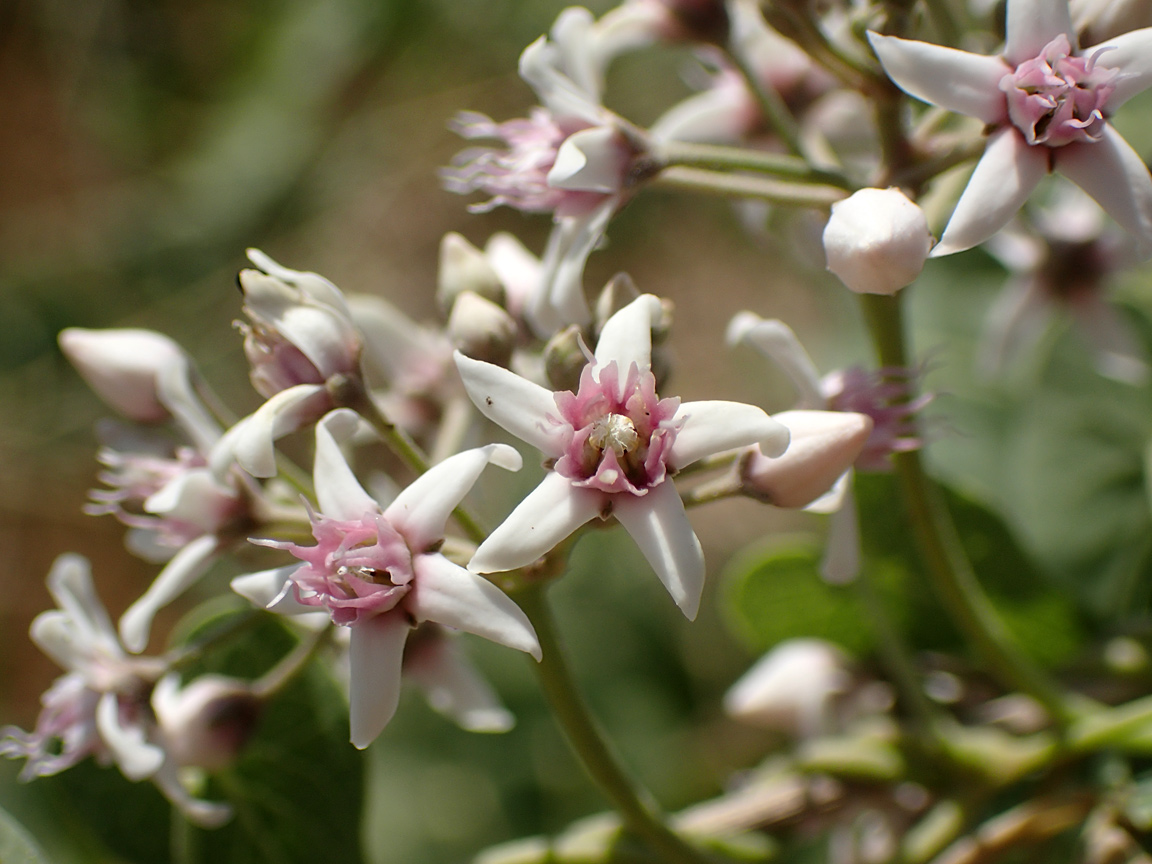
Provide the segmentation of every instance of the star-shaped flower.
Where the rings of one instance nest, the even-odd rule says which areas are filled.
[[[439,553],[448,517],[490,462],[515,471],[522,465],[519,454],[508,445],[494,444],[456,454],[425,472],[384,509],[362,488],[339,448],[352,437],[360,420],[347,408],[328,413],[317,425],[314,479],[319,511],[311,517],[315,546],[261,540],[261,544],[289,550],[301,563],[236,578],[232,586],[239,593],[283,614],[297,614],[326,609],[335,623],[350,627],[350,696],[351,742],[359,748],[368,747],[387,723],[398,705],[403,648],[414,625],[425,620],[470,632],[540,657],[536,633],[524,613],[497,586],[453,563]]]
[[[1008,222],[1047,173],[1055,170],[1081,187],[1141,243],[1142,254],[1152,253],[1152,178],[1143,160],[1107,121],[1114,111],[1130,98],[1152,85],[1152,27],[1134,31],[1078,51],[1067,0],[1008,0],[1006,42],[1001,56],[984,56],[932,44],[869,33],[869,39],[886,73],[902,90],[919,99],[982,120],[991,129],[988,143],[941,239],[930,254],[937,257],[968,249],[988,239]]]
[[[766,452],[777,456],[788,446],[788,430],[754,405],[717,401],[682,403],[676,398],[659,399],[651,369],[651,330],[663,314],[662,304],[654,295],[643,295],[613,315],[604,325],[593,358],[583,371],[578,392],[552,392],[501,367],[455,354],[468,394],[484,415],[543,452],[551,471],[477,550],[468,567],[482,573],[511,570],[533,562],[593,517],[614,515],[634,539],[677,604],[689,619],[696,616],[704,580],[704,557],[672,478],[676,471],[706,456],[759,443]]]

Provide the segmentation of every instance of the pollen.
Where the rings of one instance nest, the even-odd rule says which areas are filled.
[[[593,427],[588,439],[591,444],[602,452],[607,449],[613,450],[619,459],[636,449],[639,442],[639,436],[633,422],[629,417],[619,414],[608,414],[593,423]]]

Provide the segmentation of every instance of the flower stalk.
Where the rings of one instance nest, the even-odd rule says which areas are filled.
[[[693,192],[764,200],[770,203],[788,206],[828,209],[835,202],[848,196],[844,189],[826,185],[813,185],[785,182],[771,178],[741,175],[697,168],[681,167],[671,167],[658,174],[652,182],[654,186],[661,186]]]
[[[1076,715],[1058,685],[1020,651],[980,585],[964,551],[951,518],[925,470],[918,450],[892,455],[909,518],[933,587],[957,626],[1003,685],[1026,693],[1037,699],[1060,725],[1067,725]],[[895,297],[865,295],[861,299],[881,365],[899,369],[907,364],[899,299]]]
[[[667,864],[705,864],[709,859],[670,829],[653,799],[627,772],[605,738],[577,687],[565,656],[545,594],[546,585],[536,583],[517,596],[516,600],[534,626],[544,658],[534,665],[538,680],[556,720],[563,730],[572,748],[597,786],[619,813],[625,826],[645,843]]]

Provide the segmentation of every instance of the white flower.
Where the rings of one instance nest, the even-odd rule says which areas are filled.
[[[430,621],[470,632],[540,657],[535,631],[523,612],[497,586],[449,561],[439,551],[448,517],[490,462],[511,470],[520,469],[521,457],[508,445],[494,444],[456,454],[428,470],[384,509],[361,487],[339,448],[351,439],[360,420],[353,411],[338,408],[317,423],[314,477],[319,512],[312,515],[315,547],[261,540],[260,544],[285,549],[305,563],[235,578],[233,588],[240,594],[283,614],[299,614],[326,608],[335,623],[350,627],[350,714],[352,743],[361,749],[370,745],[397,710],[404,644],[416,622]]]
[[[1067,0],[1009,0],[1007,7],[1007,38],[1002,56],[983,56],[932,44],[869,33],[869,39],[887,74],[899,87],[918,99],[980,119],[991,128],[989,142],[932,256],[948,255],[982,243],[1006,224],[1048,172],[1054,170],[1075,182],[1140,242],[1144,256],[1152,251],[1152,179],[1142,159],[1108,123],[1108,117],[1131,97],[1152,85],[1152,28],[1136,30],[1082,51],[1077,50]]]
[[[60,555],[48,575],[48,588],[60,608],[40,614],[32,623],[31,639],[66,671],[42,697],[43,709],[32,734],[10,727],[3,730],[0,754],[28,760],[20,776],[25,780],[58,773],[91,754],[104,761],[114,761],[128,780],[150,779],[192,821],[211,828],[228,819],[232,811],[227,805],[193,798],[178,780],[178,764],[157,724],[151,700],[155,683],[166,667],[156,658],[132,657],[125,652],[94,589],[88,561],[79,555]]]
[[[468,567],[481,573],[511,570],[533,562],[593,517],[614,515],[634,539],[677,604],[690,619],[696,616],[704,580],[704,556],[671,478],[677,470],[706,456],[760,442],[767,452],[778,455],[788,446],[788,431],[759,408],[745,404],[714,401],[681,404],[678,399],[658,399],[651,369],[651,330],[664,313],[659,298],[645,294],[609,318],[603,327],[593,360],[584,368],[578,393],[550,391],[507,370],[456,354],[456,361],[470,397],[484,415],[543,452],[552,468],[544,480],[479,547]]]

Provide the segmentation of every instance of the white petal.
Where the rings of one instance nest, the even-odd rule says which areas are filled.
[[[208,411],[193,388],[191,365],[185,357],[180,362],[168,364],[158,370],[156,381],[158,398],[168,409],[177,423],[200,452],[207,453],[220,439],[223,430]]]
[[[127,609],[119,621],[119,631],[124,646],[133,653],[143,651],[148,642],[152,620],[157,612],[185,591],[201,577],[220,550],[219,542],[215,536],[205,535],[193,541],[180,550],[164,568],[144,594]]]
[[[419,686],[433,709],[449,717],[467,731],[493,733],[506,732],[514,726],[514,718],[502,704],[495,692],[464,653],[447,637],[442,637],[418,646],[410,646],[404,665],[404,675]]]
[[[541,262],[513,235],[507,232],[498,232],[490,237],[484,248],[484,253],[490,265],[497,274],[506,291],[509,312],[518,317],[522,314],[531,296],[541,288],[543,271]]]
[[[80,554],[66,553],[57,557],[52,566],[46,581],[49,591],[69,620],[74,634],[89,643],[98,642],[107,650],[119,652],[119,642],[106,609],[96,593],[91,576],[90,562]]]
[[[93,643],[83,634],[79,632],[73,619],[66,613],[55,609],[37,614],[30,627],[30,638],[41,650],[62,668],[86,672],[93,655]]]
[[[747,88],[739,79],[725,77],[710,88],[686,98],[661,115],[648,130],[652,140],[657,143],[669,141],[726,144],[739,145],[757,116],[752,108],[752,97]]]
[[[816,409],[824,407],[826,400],[821,389],[820,376],[813,361],[788,325],[776,319],[763,319],[751,312],[742,312],[735,315],[727,327],[726,338],[729,344],[745,342],[756,348],[783,368],[799,392],[801,407]]]
[[[1107,112],[1111,113],[1130,98],[1152,86],[1152,28],[1144,28],[1123,34],[1082,52],[1085,56],[1099,54],[1097,65],[1102,68],[1117,69],[1120,73],[1115,82],[1115,88],[1107,101]]]
[[[622,391],[631,363],[635,363],[643,373],[651,368],[651,330],[660,322],[664,312],[660,299],[650,294],[643,294],[619,310],[605,322],[598,337],[595,355],[597,366],[603,366],[616,361],[619,372],[619,382]]]
[[[1133,236],[1137,243],[1139,256],[1145,258],[1152,253],[1152,177],[1142,158],[1110,125],[1105,125],[1103,138],[1099,142],[1071,144],[1056,150],[1056,170],[1074,182],[1086,192],[1114,219]]]
[[[154,784],[188,821],[202,828],[211,829],[222,826],[233,816],[233,810],[229,805],[221,802],[212,802],[194,798],[180,781],[178,767],[173,760],[167,760],[151,778]]]
[[[704,457],[728,450],[759,444],[764,455],[775,457],[785,452],[789,442],[789,430],[758,407],[742,403],[722,401],[700,401],[680,404],[673,421],[682,421],[683,425],[677,433],[671,452],[670,461],[678,470]]]
[[[603,110],[598,103],[599,97],[598,93],[585,91],[562,71],[563,58],[559,49],[542,36],[528,46],[521,54],[518,70],[521,78],[527,82],[539,96],[541,103],[559,119],[576,118],[592,125],[598,125],[603,119]]]
[[[1074,50],[1077,45],[1077,37],[1072,25],[1068,0],[1008,0],[1006,11],[1006,35],[1004,57],[1013,67],[1024,61],[1038,56],[1046,45],[1061,34],[1065,34]]]
[[[137,781],[150,776],[159,769],[164,760],[164,751],[146,740],[143,729],[139,726],[123,727],[120,722],[117,694],[105,693],[97,704],[96,721],[101,738],[112,754],[114,759],[124,776],[130,780]]]
[[[481,576],[457,566],[439,554],[418,555],[414,560],[415,578],[414,588],[405,599],[405,605],[418,620],[435,622],[459,630],[465,631],[529,654],[540,661],[541,650],[533,627],[525,614],[503,591]]]
[[[296,271],[281,265],[259,249],[247,248],[246,254],[250,261],[264,272],[300,289],[311,298],[346,314],[347,310],[342,292],[329,280],[319,274],[308,271]]]
[[[317,500],[321,514],[342,520],[358,520],[368,513],[377,512],[379,508],[375,500],[364,490],[344,457],[341,446],[351,440],[360,422],[359,415],[348,409],[337,409],[326,414],[316,426],[316,447],[313,476]]]
[[[349,649],[350,667],[350,680],[349,685],[351,744],[362,750],[374,741],[395,713],[399,701],[402,661],[405,642],[411,629],[404,615],[391,611],[361,621],[351,628]]]
[[[861,556],[857,510],[850,485],[840,509],[831,515],[824,556],[820,565],[820,573],[827,582],[837,585],[847,584],[855,580],[859,573]]]
[[[237,506],[237,495],[232,489],[220,483],[208,468],[196,468],[183,471],[145,501],[143,507],[146,512],[158,515],[199,528],[204,533],[211,533],[220,527]]]
[[[565,216],[558,218],[549,238],[542,262],[541,287],[531,299],[527,312],[527,318],[537,335],[546,339],[559,330],[572,324],[584,327],[591,321],[591,313],[584,295],[583,274],[587,258],[600,242],[620,201],[619,196],[611,196],[593,210],[578,216]]]
[[[678,606],[689,620],[695,620],[703,590],[705,567],[703,552],[675,486],[668,480],[651,489],[646,496],[614,495],[613,512],[634,540]]]
[[[503,444],[492,444],[457,454],[432,467],[400,493],[384,513],[386,519],[402,533],[410,548],[417,552],[424,550],[443,538],[448,517],[475,483],[486,466],[493,463],[508,470],[517,471],[522,467],[522,458],[514,448]]]
[[[1031,148],[1017,129],[1008,126],[992,136],[968,183],[938,244],[933,249],[929,257],[938,257],[968,249],[986,240],[1008,223],[1048,171],[1048,159],[1052,149],[1039,145]]]
[[[230,583],[232,590],[258,607],[282,614],[290,615],[316,613],[318,608],[298,603],[291,588],[291,577],[299,569],[299,565],[287,565],[283,567],[238,576],[233,578]]]
[[[236,423],[213,448],[209,460],[212,471],[219,479],[224,476],[234,460],[245,470],[256,477],[271,477],[277,474],[274,443],[278,438],[297,430],[320,417],[331,405],[331,398],[322,385],[296,385],[274,395],[252,414]]]
[[[489,536],[479,547],[467,566],[474,572],[486,573],[510,570],[532,563],[581,526],[603,511],[610,497],[596,490],[576,487],[566,478],[554,472],[549,472],[542,481]]]
[[[622,146],[618,132],[610,126],[597,126],[574,133],[564,140],[557,152],[555,161],[547,176],[547,184],[555,188],[611,194],[620,190],[621,184]]]
[[[1007,117],[1006,95],[999,89],[1000,80],[1012,70],[999,57],[979,55],[929,43],[886,36],[869,31],[868,38],[886,73],[897,86],[917,99],[991,123],[997,123]]]
[[[1150,372],[1147,353],[1118,309],[1105,300],[1098,292],[1083,298],[1074,306],[1075,322],[1094,350],[1097,371],[1104,376],[1140,387],[1147,382]]]
[[[467,393],[482,414],[515,436],[537,448],[548,457],[557,458],[562,454],[562,444],[555,435],[560,419],[553,392],[502,367],[469,358],[456,351],[454,357]]]

